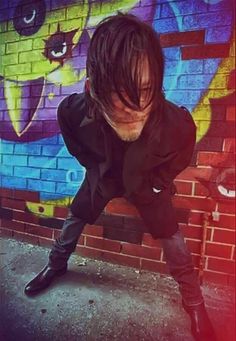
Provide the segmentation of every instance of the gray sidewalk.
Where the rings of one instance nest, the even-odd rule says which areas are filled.
[[[135,269],[80,257],[74,254],[70,259],[68,272],[57,280],[47,290],[32,298],[25,296],[23,291],[26,283],[30,280],[44,267],[48,258],[49,248],[37,246],[3,237],[0,241],[0,273],[1,279],[0,336],[0,341],[65,341],[110,341],[114,340],[125,341],[193,341],[190,331],[190,321],[188,316],[183,310],[177,286],[173,279],[167,276],[149,272],[138,273]],[[234,302],[234,296],[233,289],[221,286],[208,285],[204,284],[203,291],[207,308],[220,341],[235,341]]]

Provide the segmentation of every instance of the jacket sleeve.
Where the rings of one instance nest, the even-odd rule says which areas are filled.
[[[94,166],[95,162],[89,154],[83,147],[79,140],[79,137],[75,135],[73,128],[76,122],[73,122],[72,115],[70,115],[70,106],[68,102],[70,100],[69,96],[62,100],[59,105],[57,111],[57,118],[64,141],[67,148],[70,154],[76,158],[82,166],[86,168],[90,168]]]
[[[174,153],[173,151],[172,156],[168,160],[168,161],[154,168],[151,176],[151,180],[152,184],[155,189],[160,190],[170,187],[173,183],[173,181],[179,173],[181,173],[189,164],[192,158],[196,140],[196,127],[191,115],[186,109],[185,111],[185,120],[184,118],[185,126],[185,132],[180,132],[182,136],[180,145],[178,149]]]

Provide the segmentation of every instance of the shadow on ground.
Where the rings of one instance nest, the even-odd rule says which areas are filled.
[[[49,249],[7,238],[1,238],[0,243],[1,304],[0,309],[0,341],[65,341],[119,341],[193,341],[190,331],[190,321],[188,316],[183,310],[177,284],[168,276],[145,271],[141,273],[132,268],[89,259],[75,255],[70,258],[68,272],[63,276],[57,279],[48,289],[36,296],[30,298],[24,295],[24,286],[29,281],[42,269],[47,262]],[[235,341],[234,302],[234,290],[227,287],[208,285],[204,284],[203,289],[206,306],[220,341]]]

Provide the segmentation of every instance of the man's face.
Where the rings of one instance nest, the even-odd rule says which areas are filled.
[[[135,110],[130,108],[124,104],[116,93],[112,93],[112,100],[114,109],[111,116],[106,113],[103,113],[105,119],[111,127],[112,127],[119,137],[121,139],[125,141],[133,141],[137,140],[141,133],[149,116],[151,109],[152,104],[147,106],[148,102],[148,95],[150,90],[149,79],[149,69],[147,61],[142,65],[141,86],[141,97],[140,95],[141,110]],[[129,102],[129,100],[126,94],[122,93],[123,97]]]

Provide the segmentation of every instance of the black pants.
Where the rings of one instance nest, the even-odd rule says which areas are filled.
[[[196,305],[202,303],[203,299],[199,282],[198,277],[194,269],[190,252],[187,247],[182,234],[180,230],[179,230],[169,238],[160,238],[165,258],[171,274],[175,280],[179,285],[180,292],[184,301],[188,305]],[[54,269],[59,269],[65,266],[71,254],[75,249],[79,238],[82,232],[84,227],[87,222],[76,215],[70,210],[68,215],[64,222],[60,236],[55,241],[50,252],[48,265]],[[99,209],[97,210],[97,214],[101,213],[103,209],[109,201],[116,196],[120,196],[122,192],[122,185],[117,186],[117,192],[113,191],[112,195],[106,196],[105,189],[101,186],[95,194],[95,200],[98,200],[99,204]],[[84,183],[72,203],[73,210],[75,210],[81,191],[83,194],[83,198],[84,202],[83,209],[86,209],[86,200],[90,200],[89,188]],[[88,195],[85,195],[86,190]]]

